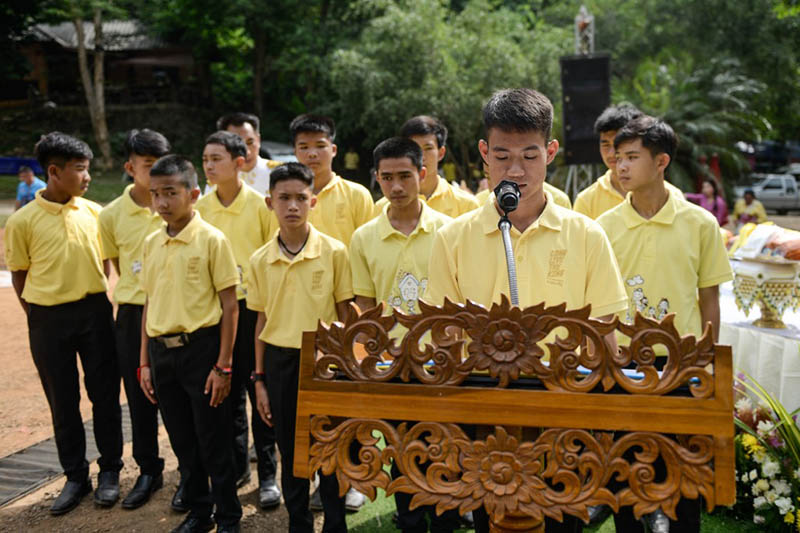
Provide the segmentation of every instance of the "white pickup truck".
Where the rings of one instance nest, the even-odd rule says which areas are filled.
[[[742,197],[745,190],[752,189],[757,199],[764,205],[765,209],[775,211],[780,215],[786,214],[789,211],[800,211],[800,190],[796,177],[791,174],[763,174],[761,178],[748,187],[736,187],[735,190],[737,197]]]

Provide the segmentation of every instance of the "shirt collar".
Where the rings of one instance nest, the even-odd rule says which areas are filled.
[[[336,174],[337,173],[332,173],[332,179],[315,195],[320,196],[329,191],[338,185],[338,183],[343,179]]]
[[[420,232],[431,233],[434,229],[434,222],[431,210],[424,201],[420,199],[421,209],[419,219],[417,225],[413,231],[407,236],[393,227],[388,217],[388,210],[392,203],[387,202],[378,218],[378,230],[380,238],[384,240],[394,234],[398,234],[405,238],[409,238]]]
[[[613,186],[611,179],[611,171],[609,168],[601,177],[597,179],[597,183],[610,194],[619,199],[624,199],[624,196],[619,193]]]
[[[130,184],[124,189],[122,201],[125,208],[128,214],[135,214],[141,211],[146,211],[150,214],[154,216],[158,216],[159,215],[150,209],[151,208],[141,206],[136,203],[131,196],[130,193],[134,186],[134,184]]]
[[[47,189],[39,189],[35,194],[35,200],[38,205],[50,214],[57,215],[66,209],[76,210],[79,208],[76,202],[76,197],[71,197],[69,201],[64,204],[50,201],[45,199],[41,194]]]
[[[250,176],[254,175],[259,168],[264,168],[264,169],[268,168],[267,164],[267,160],[263,158],[259,155],[255,164],[252,169],[248,171],[242,170],[239,171],[239,176],[241,177]]]
[[[656,223],[666,225],[672,224],[677,213],[679,200],[671,191],[667,190],[668,194],[668,198],[666,203],[655,215],[648,220],[643,217],[636,212],[632,205],[632,193],[627,195],[622,208],[622,216],[627,228],[631,229],[646,223]]]
[[[522,233],[524,234],[535,230],[540,226],[556,231],[560,231],[562,227],[562,218],[558,211],[559,207],[555,205],[553,198],[549,191],[544,191],[546,202],[545,207],[540,216]],[[489,194],[489,201],[479,208],[480,212],[478,216],[485,234],[489,234],[495,231],[499,231],[498,227],[498,223],[500,216],[497,210],[495,200],[494,194]],[[511,231],[519,233],[512,225]]]
[[[445,195],[450,187],[450,184],[443,178],[436,173],[437,181],[437,185],[433,192],[428,200],[430,200],[436,197]]]
[[[222,204],[217,194],[217,186],[208,193],[211,195],[210,202],[210,207],[215,211],[222,211],[236,215],[240,214],[245,206],[246,202],[246,197],[249,191],[245,189],[249,187],[247,184],[240,180],[241,186],[239,191],[231,204],[227,207]]]
[[[193,240],[202,222],[202,219],[199,212],[195,210],[192,218],[186,226],[176,235],[172,238],[167,232],[167,225],[165,222],[160,233],[163,246],[172,241],[175,241],[188,244]]]
[[[266,259],[268,263],[274,263],[278,261],[282,261],[288,263],[293,263],[301,261],[305,259],[313,259],[321,256],[321,249],[322,239],[319,232],[314,226],[309,223],[309,233],[307,242],[301,251],[292,259],[286,256],[280,248],[278,241],[279,231],[268,245]]]

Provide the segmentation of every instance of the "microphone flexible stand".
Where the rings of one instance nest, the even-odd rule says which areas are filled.
[[[510,297],[513,306],[519,306],[516,266],[515,258],[511,241],[510,232],[511,224],[506,214],[503,214],[498,223],[498,227],[501,233],[504,246],[507,265]]]

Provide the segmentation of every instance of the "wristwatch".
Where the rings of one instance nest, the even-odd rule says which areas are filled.
[[[251,382],[256,383],[254,382],[262,381],[262,383],[265,379],[265,373],[261,372],[257,372],[253,371],[251,374],[250,378]]]

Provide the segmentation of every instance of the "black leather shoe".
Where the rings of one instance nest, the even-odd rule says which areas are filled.
[[[70,481],[66,482],[61,492],[54,502],[50,509],[51,515],[62,515],[77,507],[84,496],[91,492],[92,488],[91,482],[88,478],[82,482]]]
[[[223,525],[218,526],[216,532],[219,533],[240,533],[241,529],[239,523],[232,525],[221,526]]]
[[[98,474],[98,486],[94,493],[94,500],[95,504],[101,507],[109,507],[115,504],[119,497],[119,472],[105,471]]]
[[[242,487],[250,482],[251,478],[251,473],[249,469],[249,467],[237,480],[236,485],[237,489]]]
[[[183,479],[182,479],[171,501],[171,509],[176,512],[183,513],[187,512],[189,510],[188,506],[185,501],[185,487]]]
[[[259,502],[260,508],[264,510],[276,507],[280,504],[281,492],[276,483],[274,477],[270,477],[260,483],[259,490]]]
[[[171,533],[206,533],[214,529],[215,523],[208,517],[204,518],[200,518],[190,515],[183,520],[179,526],[173,529]]]
[[[152,494],[163,486],[163,475],[159,474],[155,476],[147,474],[141,474],[137,479],[134,486],[128,494],[123,500],[121,506],[126,509],[135,509],[145,504],[150,498]]]

